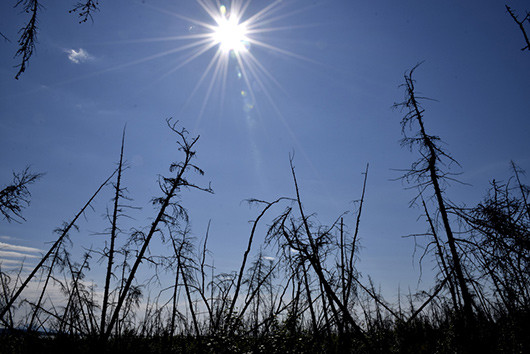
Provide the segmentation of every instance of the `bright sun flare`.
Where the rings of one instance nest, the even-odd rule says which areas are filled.
[[[256,11],[249,10],[250,0],[194,0],[209,16],[209,21],[204,21],[171,12],[172,15],[189,23],[188,29],[189,33],[175,36],[154,38],[146,41],[181,40],[188,42],[174,48],[133,62],[127,65],[135,64],[179,52],[186,53],[179,58],[179,63],[163,75],[168,75],[207,53],[213,53],[209,61],[189,96],[188,101],[184,104],[183,109],[189,105],[193,96],[204,83],[208,81],[199,116],[200,118],[212,93],[218,92],[222,104],[225,95],[229,74],[235,72],[237,80],[241,80],[238,91],[243,99],[244,104],[243,108],[247,113],[256,108],[255,87],[275,106],[269,91],[271,85],[282,89],[279,83],[260,61],[256,54],[254,49],[260,48],[294,58],[304,60],[308,59],[265,42],[268,33],[294,28],[293,24],[287,27],[273,25],[278,21],[291,16],[300,11],[285,12],[288,1],[282,0],[270,0],[266,2],[266,6]],[[222,1],[228,5],[221,5]]]
[[[247,37],[247,29],[244,23],[239,23],[237,16],[226,16],[226,6],[221,6],[220,9],[221,16],[216,19],[217,25],[212,34],[212,37],[216,44],[219,44],[221,50],[226,53],[232,51],[233,51],[237,54],[248,49],[249,40]]]

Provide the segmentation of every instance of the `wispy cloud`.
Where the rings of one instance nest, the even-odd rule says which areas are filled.
[[[76,64],[78,64],[86,62],[94,59],[94,57],[88,53],[85,49],[81,48],[77,49],[79,50],[71,49],[66,49],[65,52],[68,56],[68,59],[72,62]]]
[[[0,251],[17,251],[26,253],[29,252],[37,252],[35,253],[43,252],[43,250],[37,248],[22,246],[7,243],[3,242],[0,242]]]
[[[22,265],[24,265],[24,268],[28,270],[31,270],[32,268],[30,263],[29,265],[29,263],[19,259],[0,259],[0,264],[1,266],[14,267],[18,267]]]
[[[0,264],[10,267],[11,266],[19,266],[26,262],[25,260],[37,259],[41,257],[43,250],[36,248],[32,247],[22,246],[10,243],[0,241]],[[2,236],[1,239],[4,240],[14,240],[14,238],[9,236]]]
[[[40,257],[35,255],[18,252],[6,251],[0,251],[0,259],[4,257],[19,258],[40,258]]]

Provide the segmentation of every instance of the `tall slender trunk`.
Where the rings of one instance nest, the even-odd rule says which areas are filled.
[[[456,243],[452,229],[450,225],[449,219],[446,207],[439,184],[438,176],[436,172],[435,162],[436,158],[435,152],[432,143],[428,145],[431,155],[429,165],[430,178],[433,186],[439,210],[443,223],[447,238],[447,241],[450,249],[453,266],[462,295],[464,306],[464,312],[468,320],[471,319],[473,314],[472,306],[473,302],[462,269],[460,257],[456,248]],[[423,126],[423,122],[421,125],[422,135],[426,136]]]
[[[39,310],[41,306],[44,295],[47,289],[47,287],[51,278],[52,272],[58,257],[58,253],[60,249],[60,245],[58,245],[58,246],[54,253],[51,264],[49,266],[48,270],[43,287],[41,290],[40,295],[33,311],[30,322],[28,326],[28,331],[34,330],[33,329],[33,325],[35,320],[38,315]]]
[[[260,220],[271,207],[281,201],[284,198],[281,198],[271,203],[265,203],[267,204],[253,223],[253,226],[249,238],[247,248],[244,253],[242,263],[238,275],[234,295],[232,300],[228,311],[227,318],[230,322],[236,304],[239,293],[246,264],[247,259],[250,252],[253,240],[258,223]]]
[[[401,104],[408,108],[409,112],[402,122],[402,126],[415,120],[420,127],[418,137],[414,139],[427,151],[422,154],[421,161],[427,164],[422,170],[422,172],[428,173],[428,179],[433,188],[436,201],[446,235],[452,262],[451,262],[462,297],[465,317],[470,321],[473,315],[473,301],[462,269],[461,258],[457,250],[456,242],[449,219],[446,205],[440,185],[440,181],[443,177],[439,176],[437,162],[442,156],[447,156],[439,147],[435,145],[435,138],[427,134],[424,126],[423,117],[423,111],[415,95],[414,81],[412,77],[413,72],[419,66],[415,66],[409,73],[405,75],[405,81],[407,100]]]
[[[119,199],[121,195],[121,180],[123,168],[124,138],[125,140],[125,127],[124,127],[122,136],[120,156],[120,160],[119,160],[117,181],[115,187],[114,205],[113,210],[110,243],[108,254],[108,261],[105,281],[100,328],[100,334],[103,336],[105,332],[105,326],[108,303],[110,284],[114,260],[115,244],[117,233],[117,221],[119,210]]]

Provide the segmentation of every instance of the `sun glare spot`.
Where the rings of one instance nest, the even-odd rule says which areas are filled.
[[[235,75],[238,81],[238,93],[243,105],[243,110],[248,113],[257,108],[255,90],[265,97],[275,107],[272,97],[269,91],[271,85],[283,90],[280,84],[259,59],[259,52],[265,50],[299,59],[310,60],[291,52],[268,43],[267,33],[280,31],[291,27],[277,26],[273,24],[295,14],[299,10],[287,12],[289,0],[272,0],[264,2],[266,6],[260,9],[250,5],[252,0],[195,0],[198,5],[209,17],[205,21],[173,13],[175,17],[187,21],[187,34],[153,39],[153,41],[168,40],[182,40],[187,42],[177,47],[131,63],[133,64],[161,57],[173,53],[184,52],[176,65],[163,76],[167,76],[203,55],[211,55],[210,60],[201,74],[182,109],[188,108],[192,101],[192,98],[206,82],[206,88],[199,114],[201,118],[208,100],[216,93],[219,97],[222,106],[230,75]]]
[[[226,8],[224,5],[220,7],[220,16],[216,19],[217,25],[212,33],[212,37],[215,43],[219,45],[221,50],[225,53],[234,52],[237,54],[248,50],[249,40],[247,37],[247,29],[245,25],[239,22],[238,16],[230,16],[227,12]]]

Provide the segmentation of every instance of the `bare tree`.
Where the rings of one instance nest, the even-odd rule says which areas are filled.
[[[68,236],[69,232],[72,228],[76,228],[75,224],[79,218],[91,204],[100,191],[104,188],[114,175],[115,170],[99,187],[96,191],[90,198],[88,201],[74,217],[70,223],[65,223],[63,227],[56,230],[59,236],[48,251],[30,273],[14,294],[0,311],[0,320],[2,320],[4,316],[10,309],[14,303],[35,275],[49,258]]]
[[[195,153],[193,149],[199,138],[199,137],[188,139],[188,132],[184,129],[177,129],[177,122],[173,122],[168,118],[167,123],[170,129],[179,136],[178,144],[180,149],[184,154],[183,161],[171,163],[170,172],[176,172],[176,177],[161,177],[159,184],[162,192],[164,196],[153,199],[153,204],[159,205],[158,213],[146,235],[138,230],[138,235],[143,241],[120,295],[112,316],[106,330],[105,337],[109,337],[118,319],[119,314],[130,289],[138,268],[143,261],[150,242],[154,235],[160,233],[160,225],[165,225],[178,222],[179,218],[185,214],[185,210],[175,199],[182,188],[190,188],[197,189],[212,193],[211,187],[200,187],[188,181],[186,174],[191,171],[197,172],[201,175],[205,173],[198,167],[192,163]]]
[[[521,182],[522,171],[512,162],[512,168],[513,176],[505,183],[493,180],[486,196],[477,206],[468,209],[462,208],[456,210],[469,228],[472,238],[467,247],[469,253],[473,254],[476,265],[476,271],[483,280],[483,286],[487,285],[485,280],[488,280],[494,295],[502,306],[501,311],[511,314],[519,309],[530,305],[530,246],[530,207],[528,200],[530,189]]]
[[[467,319],[471,319],[473,314],[473,302],[464,273],[461,256],[458,250],[457,242],[451,226],[442,184],[451,178],[449,173],[443,169],[445,163],[458,163],[440,147],[440,138],[427,133],[424,121],[424,111],[420,101],[425,100],[425,97],[417,96],[413,74],[421,63],[415,66],[403,76],[406,82],[402,85],[405,89],[405,98],[403,102],[394,104],[394,108],[398,108],[407,111],[401,122],[403,137],[401,144],[411,149],[416,146],[421,156],[411,167],[402,178],[418,187],[420,191],[418,197],[422,196],[426,189],[432,188],[438,212],[441,217],[450,253],[450,266],[455,275],[455,282],[459,287],[463,302],[464,313]],[[407,128],[414,129],[418,129],[413,136],[407,137],[406,132]]]
[[[257,226],[260,220],[270,208],[281,201],[286,198],[280,198],[275,201],[271,203],[266,202],[257,200],[251,200],[250,203],[256,203],[263,204],[264,207],[259,215],[253,223],[251,234],[250,234],[247,248],[244,253],[242,262],[240,270],[238,274],[234,295],[228,311],[227,320],[231,321],[232,316],[237,300],[239,293],[248,256],[250,252],[252,244],[255,234]]]
[[[115,193],[113,200],[114,201],[113,210],[111,221],[110,242],[109,248],[107,253],[108,259],[106,275],[105,279],[104,292],[101,317],[100,328],[101,335],[105,334],[105,325],[110,287],[110,282],[113,274],[113,270],[115,251],[115,246],[117,234],[119,230],[117,223],[119,214],[120,215],[122,206],[120,203],[120,198],[124,198],[124,189],[121,185],[122,174],[124,167],[123,154],[124,156],[125,131],[124,127],[122,138],[119,163],[118,162],[117,174],[118,172],[116,184],[114,185]]]
[[[277,241],[281,247],[296,251],[302,259],[313,270],[317,277],[322,295],[322,302],[327,298],[330,308],[338,325],[344,323],[337,318],[339,313],[357,336],[366,346],[367,350],[371,350],[369,342],[365,332],[357,322],[348,308],[348,304],[343,302],[337,294],[337,290],[334,284],[333,273],[326,268],[326,256],[333,252],[330,247],[337,244],[334,239],[332,232],[337,226],[340,218],[330,227],[314,227],[304,209],[296,176],[292,156],[290,162],[296,196],[294,200],[300,218],[293,218],[293,208],[289,207],[279,216],[275,220],[268,233],[268,242]],[[327,311],[327,305],[323,305],[323,310]]]
[[[25,220],[21,213],[23,209],[30,204],[30,200],[31,194],[28,188],[29,185],[32,184],[42,177],[45,174],[39,173],[32,173],[29,167],[26,167],[22,172],[18,173],[13,172],[13,179],[10,185],[5,186],[0,192],[0,212],[4,218],[9,222],[13,220],[16,221]]]

